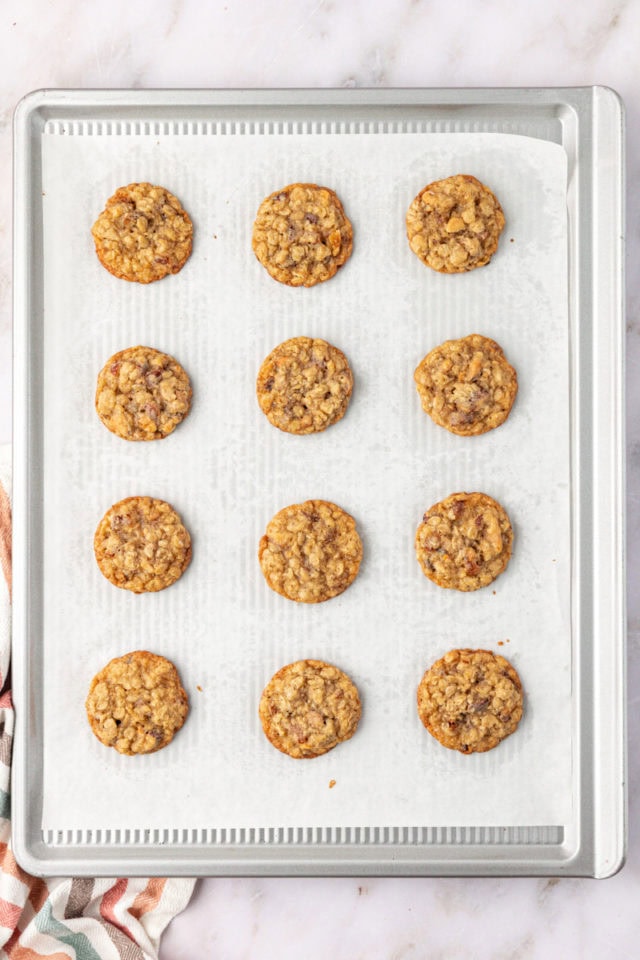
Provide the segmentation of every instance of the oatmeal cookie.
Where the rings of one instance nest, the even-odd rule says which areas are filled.
[[[93,225],[92,233],[98,258],[105,268],[116,277],[145,284],[156,281],[181,270],[191,253],[192,248],[193,226],[190,218],[176,197],[163,187],[143,182],[120,187],[109,199],[103,211]]]
[[[500,426],[508,417],[517,393],[518,385],[516,371],[506,360],[503,349],[494,341],[477,333],[457,340],[446,341],[427,354],[415,370],[414,378],[423,409],[439,425],[460,436],[472,436],[481,434]]]
[[[272,518],[259,545],[258,555],[262,571],[268,584],[274,591],[291,600],[306,603],[316,603],[325,601],[340,594],[349,587],[357,575],[363,555],[363,547],[353,518],[336,504],[319,499],[285,507]]]
[[[171,433],[189,412],[192,394],[189,377],[180,364],[172,357],[153,348],[137,345],[118,352],[109,359],[98,375],[95,403],[97,413],[104,425],[113,433],[126,440],[141,441],[162,439]]]
[[[259,405],[271,423],[282,431],[299,435],[321,432],[344,417],[353,389],[353,376],[346,357],[339,349],[323,340],[297,336],[282,343],[274,349],[264,361],[258,374],[256,388]]]
[[[98,525],[94,539],[94,551],[100,571],[115,586],[138,593],[159,591],[173,584],[185,571],[191,560],[191,539],[178,514],[167,502],[147,496],[133,496],[114,504],[106,513]]]
[[[266,738],[280,751],[296,759],[314,758],[322,755],[353,736],[361,717],[361,704],[357,688],[348,676],[338,668],[322,661],[309,659],[295,662],[281,668],[271,679],[263,691],[259,706],[259,715]]]
[[[518,673],[504,657],[485,650],[455,649],[447,653],[425,672],[417,690],[417,706],[420,719],[430,734],[446,747],[464,753],[482,752],[492,749],[516,730],[523,713],[523,691]]]
[[[487,264],[497,249],[500,235],[505,223],[504,214],[498,201],[492,191],[473,176],[460,174],[432,183],[421,190],[410,206],[406,216],[407,235],[411,249],[428,267],[443,273],[462,273]]]
[[[93,733],[104,745],[115,748],[119,753],[130,756],[154,752],[168,745],[185,721],[189,709],[187,696],[174,665],[164,657],[145,651],[138,650],[112,660],[93,677],[85,705],[87,716]]]
[[[425,513],[416,533],[415,544],[416,554],[424,575],[441,587],[467,591],[474,591],[491,583],[506,568],[512,552],[513,532],[509,518],[501,505],[484,493],[463,493],[453,494],[433,506]]]
[[[286,285],[310,287],[331,278],[350,256],[353,244],[353,231],[340,200],[331,189],[310,183],[295,183],[273,193],[260,204],[254,224],[252,244],[255,255],[273,278]]]

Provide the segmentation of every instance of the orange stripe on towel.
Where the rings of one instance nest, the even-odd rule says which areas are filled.
[[[0,843],[0,870],[4,873],[17,879],[23,883],[30,888],[33,878],[23,870],[17,863],[11,850],[6,843]]]
[[[57,951],[53,953],[43,954],[39,953],[28,947],[23,946],[17,942],[23,931],[16,930],[9,941],[5,945],[4,949],[7,956],[13,960],[69,960],[70,954]]]
[[[166,883],[166,878],[151,878],[147,884],[144,890],[137,895],[129,911],[131,915],[137,919],[144,914],[154,909],[160,900]]]
[[[34,912],[34,913],[38,913],[49,896],[49,891],[47,885],[46,880],[42,878],[37,878],[33,877],[31,888],[28,898]]]

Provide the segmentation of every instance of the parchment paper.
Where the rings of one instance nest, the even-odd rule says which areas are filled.
[[[44,752],[43,829],[563,824],[571,811],[570,509],[566,179],[566,157],[561,147],[534,139],[496,134],[240,134],[214,135],[61,135],[45,136],[43,170],[45,303]],[[465,756],[444,749],[424,730],[416,713],[415,692],[424,670],[448,649],[459,646],[486,647],[507,656],[521,674],[526,697],[524,718],[517,732],[489,754]],[[280,507],[309,498],[332,499],[356,517],[366,555],[356,582],[341,596],[320,605],[294,605],[267,588],[257,562],[257,544],[269,519]],[[333,280],[309,290],[287,288],[271,279],[251,252],[251,229],[258,205],[265,195],[295,180],[326,184],[338,192],[355,227],[354,255]],[[85,718],[84,702],[92,676],[113,657],[141,647],[168,656],[179,668],[192,708],[184,728],[167,748],[147,757],[125,758],[97,742]],[[421,410],[412,371],[427,351],[442,341],[475,332],[496,338],[519,373],[520,394],[505,425],[479,438],[458,438],[437,427]],[[325,658],[348,672],[362,692],[363,718],[354,739],[316,760],[295,761],[274,750],[261,732],[256,709],[263,686],[280,665],[305,657]],[[115,188],[135,180],[151,180],[175,192],[195,222],[194,254],[180,274],[147,286],[120,281],[101,268],[89,229]],[[421,515],[432,503],[460,489],[487,492],[506,506],[516,532],[509,569],[490,587],[468,594],[440,589],[422,576],[412,544]],[[457,172],[472,173],[497,192],[508,222],[492,264],[465,275],[441,276],[422,265],[408,247],[403,220],[410,201],[427,182]],[[255,378],[261,361],[278,342],[301,334],[327,338],[347,353],[356,377],[352,402],[344,420],[318,436],[293,437],[273,429],[256,405]],[[136,494],[165,498],[180,512],[193,537],[193,563],[181,580],[162,593],[136,596],[112,586],[98,571],[91,546],[98,521],[112,502]],[[172,436],[158,443],[128,443],[108,433],[93,411],[96,374],[112,352],[141,343],[172,353],[190,372],[194,389],[193,412]]]

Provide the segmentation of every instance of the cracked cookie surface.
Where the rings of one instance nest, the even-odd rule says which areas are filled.
[[[258,210],[253,229],[252,246],[256,257],[274,279],[286,285],[310,287],[332,278],[351,255],[353,244],[353,229],[339,198],[331,189],[311,183],[295,183],[273,193],[262,202]]]
[[[103,424],[113,433],[126,440],[139,441],[162,439],[170,434],[189,412],[192,395],[190,380],[182,366],[171,356],[149,347],[135,346],[116,353],[107,361],[98,376],[95,400],[96,410]]]
[[[282,431],[299,435],[321,432],[341,419],[345,414],[353,388],[353,377],[347,358],[339,349],[322,339],[305,337],[296,337],[279,344],[264,361],[258,374],[256,388],[259,405],[271,423]]]
[[[416,533],[415,542],[416,556],[425,576],[441,587],[472,592],[491,583],[505,570],[511,556],[513,540],[512,526],[505,510],[497,501],[483,493],[461,493],[453,494],[432,506],[424,515]]]
[[[515,731],[523,715],[523,694],[521,681],[516,670],[504,657],[485,650],[457,649],[450,651],[437,661],[425,672],[417,690],[417,707],[421,721],[430,734],[445,747],[465,753],[484,752],[493,748]]]
[[[336,504],[321,500],[311,500],[285,507],[271,519],[259,544],[258,555],[261,568],[268,585],[276,592],[291,600],[304,603],[316,603],[325,601],[338,595],[348,588],[357,576],[363,553],[362,543],[353,518]]]
[[[141,182],[121,187],[107,201],[104,210],[93,224],[92,231],[97,256],[104,267],[112,274],[121,279],[146,284],[179,272],[192,252],[193,226],[189,216],[175,196],[163,187]]]
[[[295,759],[315,758],[327,752],[354,735],[361,716],[361,704],[357,688],[350,678],[338,668],[323,661],[306,659],[283,666],[271,679],[263,691],[259,706],[259,715],[264,733],[274,747]]]
[[[516,371],[508,362],[501,347],[491,339],[475,333],[466,337],[442,343],[427,354],[415,370],[414,378],[423,409],[435,423],[460,436],[472,436],[481,434],[500,426],[508,417],[517,393],[518,385]]]
[[[135,651],[110,661],[92,680],[85,705],[88,720],[94,734],[103,744],[129,756],[154,752],[168,745],[184,723],[189,709],[187,696],[174,665],[164,657],[145,651]]]
[[[160,591],[173,584],[185,571],[191,560],[191,539],[178,514],[168,502],[145,496],[135,496],[124,499],[110,507],[98,525],[94,538],[94,551],[100,571],[115,586],[137,593]]]
[[[413,199],[406,216],[407,237],[412,250],[424,264],[441,273],[462,273],[487,264],[496,251],[505,220],[501,206],[492,191],[473,176],[459,174],[429,184]]]

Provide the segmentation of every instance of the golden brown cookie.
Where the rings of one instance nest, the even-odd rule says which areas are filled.
[[[493,748],[516,730],[523,713],[523,694],[521,682],[517,672],[505,658],[486,650],[453,649],[437,661],[425,672],[417,690],[417,705],[420,719],[430,734],[446,747],[463,753],[484,752]]]
[[[487,264],[497,249],[500,235],[505,223],[504,214],[498,201],[492,191],[473,176],[460,174],[431,183],[421,190],[410,206],[406,216],[407,235],[411,249],[429,267],[441,273],[462,273]]]
[[[119,753],[129,756],[154,752],[166,746],[182,726],[188,713],[188,698],[174,665],[162,656],[139,650],[111,660],[92,680],[85,706],[88,719],[93,733],[104,745],[115,748]]]
[[[352,392],[353,377],[347,358],[339,349],[319,338],[296,337],[279,344],[265,359],[258,374],[256,388],[259,405],[271,423],[282,431],[299,435],[321,432],[344,417]]]
[[[295,183],[273,193],[260,204],[254,224],[252,244],[255,255],[272,277],[283,284],[308,287],[330,279],[347,260],[352,252],[353,240],[352,226],[345,213],[341,201],[331,189],[311,183]]]
[[[93,225],[92,233],[98,258],[105,268],[116,277],[145,284],[179,272],[189,257],[192,249],[193,226],[189,216],[175,196],[163,187],[141,182],[121,187],[109,198],[103,211]]]
[[[259,715],[265,735],[278,750],[296,759],[314,758],[322,755],[353,736],[361,716],[361,704],[357,688],[348,676],[338,668],[322,661],[309,659],[295,662],[282,667],[271,679],[263,691],[259,706]]]
[[[191,560],[191,539],[178,514],[167,502],[147,496],[133,496],[114,504],[106,513],[98,525],[94,539],[94,551],[100,571],[115,586],[137,593],[160,591],[173,584],[185,571]]]
[[[518,388],[516,371],[506,360],[503,349],[494,341],[477,333],[457,340],[446,341],[428,353],[415,370],[414,378],[423,409],[439,425],[460,436],[472,436],[484,433],[501,425],[510,413]]]
[[[357,575],[363,555],[363,547],[353,518],[336,504],[321,500],[311,500],[285,507],[272,518],[259,545],[258,555],[262,571],[268,584],[274,591],[291,600],[306,603],[316,603],[325,601],[340,594],[349,587]]]
[[[512,552],[513,532],[509,518],[501,505],[484,493],[462,493],[453,494],[432,506],[425,514],[417,530],[415,541],[416,555],[425,576],[441,587],[467,591],[473,591],[489,584],[506,568]]]
[[[104,425],[113,433],[126,440],[141,441],[161,439],[170,434],[189,412],[192,395],[190,380],[182,366],[172,357],[153,348],[142,346],[134,346],[118,352],[108,360],[98,375],[95,403],[97,413]]]

